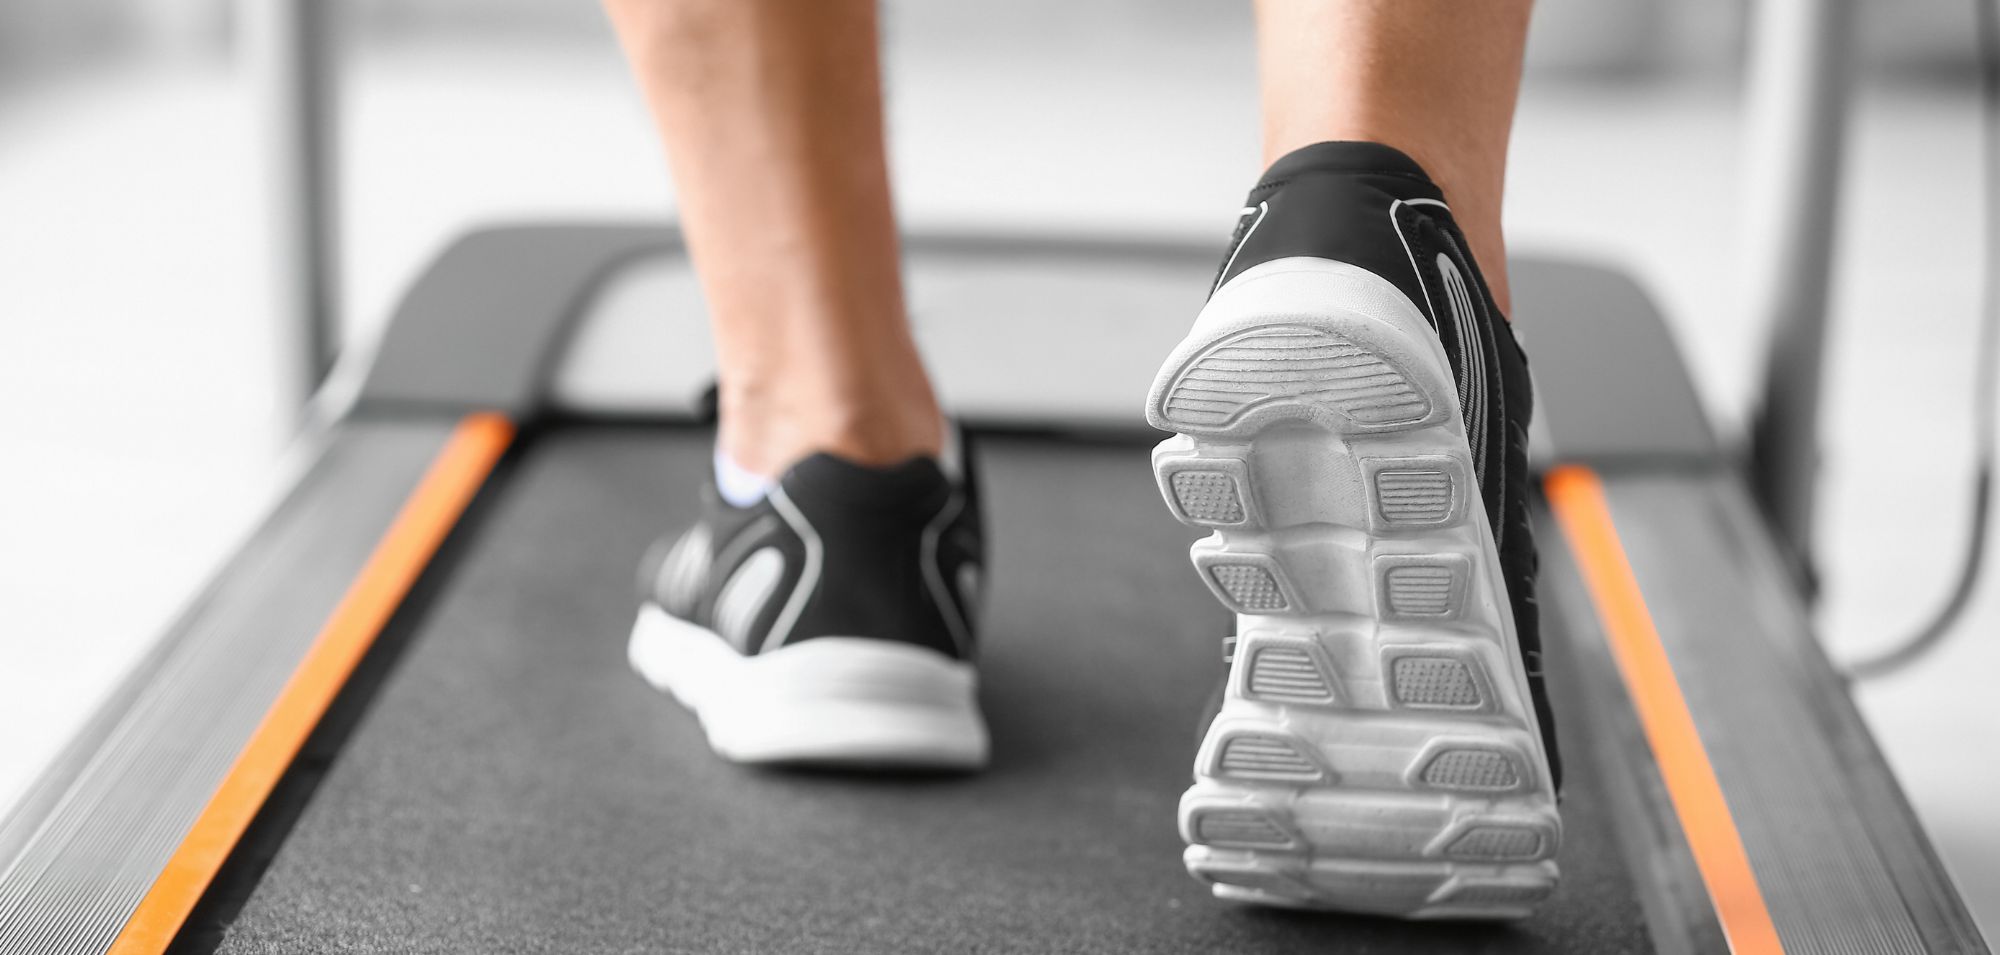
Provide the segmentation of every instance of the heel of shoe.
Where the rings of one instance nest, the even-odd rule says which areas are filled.
[[[1148,419],[1155,427],[1184,434],[1217,436],[1255,433],[1275,418],[1301,420],[1339,433],[1389,431],[1420,426],[1457,415],[1449,368],[1423,315],[1389,281],[1356,266],[1324,259],[1296,258],[1266,262],[1230,280],[1204,307],[1189,335],[1165,363],[1148,396]]]

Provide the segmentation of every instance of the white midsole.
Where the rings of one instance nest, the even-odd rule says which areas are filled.
[[[977,679],[974,667],[925,648],[861,637],[818,637],[753,656],[741,656],[717,634],[648,604],[639,611],[627,650],[632,665],[641,676],[694,711],[718,754],[740,762],[816,762],[971,767],[984,764],[989,748],[987,732],[977,705]]]

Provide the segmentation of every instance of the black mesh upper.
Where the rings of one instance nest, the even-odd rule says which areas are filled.
[[[716,630],[718,601],[732,575],[753,555],[774,548],[784,562],[777,584],[737,643],[738,652],[757,653],[823,636],[868,637],[925,646],[958,660],[971,657],[983,540],[974,481],[948,479],[935,460],[920,457],[889,468],[867,468],[824,453],[802,460],[782,477],[774,494],[748,508],[733,508],[711,486],[703,488],[703,522],[684,533],[675,546],[698,550],[696,582],[677,584],[674,550],[661,547],[642,574],[643,596],[677,616]],[[801,601],[784,634],[770,636],[794,600]]]

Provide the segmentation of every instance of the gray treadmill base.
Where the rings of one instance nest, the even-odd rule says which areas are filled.
[[[1154,372],[1193,319],[1213,278],[1214,251],[1205,247],[1063,241],[986,241],[918,236],[908,243],[907,292],[913,327],[945,408],[965,421],[982,424],[1136,430],[1145,428],[1141,406]],[[551,379],[550,400],[557,409],[586,415],[693,417],[716,377],[706,308],[689,261],[680,255],[637,259],[609,275],[587,309]]]
[[[656,226],[577,223],[496,227],[469,233],[445,251],[404,300],[362,389],[357,409],[364,415],[498,411],[526,424],[550,410],[581,416],[694,420],[704,415],[715,372],[706,306],[677,232]],[[951,412],[971,425],[1146,433],[1142,402],[1155,370],[1193,322],[1213,278],[1218,250],[1213,244],[1112,239],[916,235],[905,240],[905,272],[913,324],[942,400]],[[1512,264],[1518,326],[1528,343],[1540,398],[1534,446],[1537,461],[1713,459],[1718,451],[1669,331],[1646,294],[1628,278],[1601,267],[1526,258]]]
[[[1016,438],[987,442],[995,559],[984,688],[1000,758],[982,777],[875,778],[744,772],[712,758],[688,718],[624,669],[632,567],[653,535],[684,523],[707,458],[705,431],[545,427],[511,460],[301,755],[175,943],[178,951],[970,950],[989,951],[1715,951],[1720,932],[1564,549],[1546,529],[1546,641],[1569,770],[1564,888],[1531,922],[1504,929],[1266,913],[1217,903],[1181,873],[1172,810],[1189,774],[1197,712],[1221,673],[1215,647],[1230,624],[1179,560],[1188,538],[1161,513],[1142,448]],[[183,811],[206,791],[191,777],[221,764],[217,720],[238,726],[298,650],[457,415],[490,409],[541,425],[564,358],[657,349],[699,381],[700,342],[596,340],[587,311],[648,336],[671,330],[651,309],[692,292],[671,232],[652,227],[538,226],[478,232],[452,248],[410,294],[348,424],[373,467],[356,476],[335,449],[154,656],[160,677],[132,681],[0,833],[0,937],[100,951]],[[1600,269],[1543,265],[1517,271],[1520,307],[1542,393],[1543,450],[1600,466],[1622,539],[1787,948],[1977,952],[1985,949],[1778,574],[1767,536],[1717,452],[1663,325],[1634,285]],[[1117,376],[1146,371],[1185,325],[1209,265],[1205,248],[958,239],[912,248],[920,322],[934,341],[969,343],[943,374],[978,388],[1039,391],[969,417],[1058,428],[1109,427],[1129,394]],[[558,387],[578,408],[670,418],[700,410],[689,389],[654,410]],[[207,633],[254,645],[256,681]],[[172,776],[185,798],[157,799],[158,769]],[[220,686],[210,706],[186,705],[196,684]],[[201,681],[171,676],[199,649]],[[1050,300],[1087,308],[1035,312]]]

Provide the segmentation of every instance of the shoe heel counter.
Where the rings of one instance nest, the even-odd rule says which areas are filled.
[[[1365,268],[1396,284],[1411,300],[1422,305],[1426,300],[1422,282],[1415,269],[1410,231],[1425,223],[1424,212],[1448,212],[1429,181],[1377,174],[1310,171],[1254,189],[1246,203],[1247,227],[1239,226],[1241,240],[1233,242],[1215,286],[1216,291],[1259,264],[1288,257],[1309,257],[1333,260]],[[1419,244],[1437,245],[1418,235]]]

